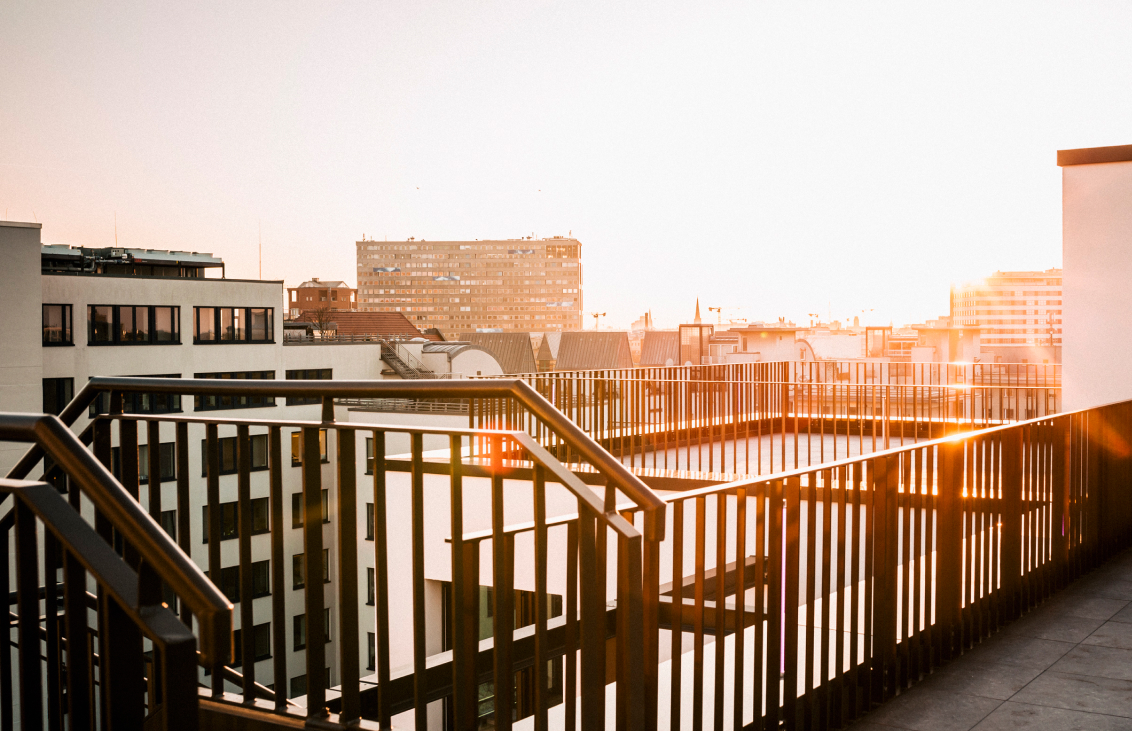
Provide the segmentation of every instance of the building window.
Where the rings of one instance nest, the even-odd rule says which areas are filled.
[[[299,528],[304,525],[303,512],[302,493],[293,493],[292,498],[292,528]],[[322,523],[330,523],[328,501],[328,489],[322,489],[321,501]]]
[[[367,669],[372,671],[375,670],[376,662],[376,640],[375,633],[367,633],[368,659]]]
[[[271,658],[270,622],[253,626],[253,646],[255,662]],[[233,667],[242,667],[242,655],[243,647],[241,629],[236,629],[233,636],[234,650],[234,658]]]
[[[220,513],[221,517],[220,536],[221,541],[239,538],[238,501],[220,503]],[[250,499],[250,504],[252,523],[252,535],[258,535],[270,532],[269,507],[268,497]],[[208,543],[210,532],[210,506],[202,506],[202,543]]]
[[[181,398],[180,394],[127,392],[122,394],[122,400],[121,407],[122,413],[145,414],[181,413]],[[92,418],[99,414],[109,413],[110,407],[110,393],[102,392],[94,399],[89,409],[89,416]],[[149,374],[127,376],[138,378],[180,378],[180,374]]]
[[[68,304],[44,304],[42,308],[42,337],[44,346],[50,346],[73,345],[73,306]]]
[[[374,541],[375,529],[375,522],[374,503],[366,503],[366,540]]]
[[[371,606],[375,605],[375,568],[366,568],[367,576],[367,605]]]
[[[293,589],[300,589],[305,587],[305,571],[303,558],[306,555],[301,553],[293,555]],[[329,554],[329,549],[323,549],[322,566],[323,564],[323,584],[330,583]]]
[[[160,515],[160,525],[173,540],[176,540],[177,534],[177,514],[176,510],[169,510],[167,511],[162,511]]]
[[[298,650],[305,649],[307,633],[305,614],[293,616],[293,636],[294,650]],[[324,618],[325,642],[329,643],[331,638],[330,625],[330,608],[324,608]]]
[[[302,463],[302,431],[296,431],[291,433],[291,462],[292,466],[300,466]],[[327,444],[327,429],[319,429],[319,441],[320,459],[322,463],[329,463]]]
[[[217,441],[219,456],[219,475],[233,474],[238,471],[237,452],[237,437],[219,437]],[[268,469],[268,434],[250,435],[250,471],[262,471]],[[208,468],[208,453],[207,440],[201,439],[202,476],[207,476]]]
[[[289,697],[293,699],[298,697],[305,696],[307,691],[307,676],[304,674],[290,679],[290,692]],[[305,648],[305,641],[303,646]]]
[[[90,305],[88,309],[88,345],[121,345],[180,344],[179,323],[179,307],[164,306]]]
[[[59,415],[65,407],[73,398],[74,378],[46,378],[42,380],[43,394],[43,412],[47,414]]]
[[[160,483],[176,480],[175,467],[175,442],[168,442],[159,444],[160,474]],[[138,445],[138,476],[140,484],[147,484],[149,480],[149,454],[148,445]],[[113,447],[111,451],[111,467],[112,473],[117,479],[121,479],[120,447]]]
[[[327,368],[325,369],[308,369],[286,370],[285,375],[287,380],[332,380],[332,369]],[[287,405],[297,405],[320,404],[323,400],[319,397],[287,397],[286,401]]]
[[[205,411],[263,407],[276,405],[274,397],[264,396],[200,395],[194,397],[194,411]],[[275,380],[275,371],[244,371],[240,372],[198,373],[193,376],[198,379],[243,380]]]
[[[194,327],[194,343],[199,344],[222,343],[273,343],[273,308],[215,307],[194,307],[193,323]]]

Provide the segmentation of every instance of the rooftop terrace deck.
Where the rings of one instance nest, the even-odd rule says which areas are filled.
[[[852,731],[928,730],[997,731],[1006,729],[1047,730],[1101,730],[1132,729],[1132,551],[1127,551],[1075,582],[1023,618],[1007,627],[851,726]]]

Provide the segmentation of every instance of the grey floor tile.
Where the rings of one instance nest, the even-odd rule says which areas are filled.
[[[1131,603],[1123,609],[1119,611],[1110,618],[1111,621],[1116,621],[1128,623],[1132,623],[1132,603]]]
[[[1132,680],[1132,650],[1095,645],[1079,645],[1069,652],[1049,669],[1059,672],[1127,680]]]
[[[1021,635],[1007,635],[1001,634],[986,641],[954,662],[961,662],[968,657],[978,661],[1021,665],[1042,670],[1049,668],[1066,653],[1074,647],[1074,643],[1048,640]]]
[[[1008,701],[997,708],[974,728],[974,731],[1132,731],[1132,719],[1020,703]]]
[[[1048,640],[1077,643],[1081,642],[1104,624],[1105,620],[1071,615],[1047,610],[1034,612],[1012,623],[1002,630],[1006,636],[1021,635]]]
[[[1110,621],[1105,623],[1084,640],[1081,644],[1090,645],[1098,645],[1128,649],[1132,649],[1132,624],[1127,623]]]
[[[1003,701],[972,695],[934,691],[924,687],[918,687],[886,703],[871,713],[868,720],[883,725],[891,725],[916,731],[967,731],[993,711]]]
[[[1049,612],[1085,618],[1107,620],[1114,618],[1120,611],[1132,605],[1129,601],[1091,595],[1080,595],[1078,596],[1058,596],[1034,610],[1031,614],[1044,614]],[[1132,622],[1132,613],[1127,620]]]
[[[899,726],[883,725],[873,722],[867,717],[854,724],[846,727],[845,731],[892,731],[896,729],[900,731],[906,731]]]
[[[1012,698],[1013,701],[1123,717],[1132,717],[1132,681],[1103,678],[1055,672],[1051,670],[1042,674]]]
[[[983,661],[968,658],[945,666],[923,681],[923,687],[929,690],[967,694],[1002,700],[1008,699],[1024,687],[1042,672],[1041,668],[1007,663]]]
[[[1132,580],[1126,580],[1114,579],[1102,576],[1090,576],[1075,583],[1066,589],[1067,595],[1092,595],[1127,601],[1132,601]]]

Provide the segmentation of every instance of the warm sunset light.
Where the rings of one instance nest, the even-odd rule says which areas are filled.
[[[0,656],[0,729],[330,731],[824,731],[1132,728],[1132,243],[1132,5],[1125,3],[520,3],[318,2],[91,3],[9,1],[0,11],[0,509],[9,650]]]

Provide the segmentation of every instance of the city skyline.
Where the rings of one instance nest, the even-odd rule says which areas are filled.
[[[950,286],[995,271],[1060,267],[1059,171],[1053,163],[1055,149],[1126,143],[1132,53],[1119,32],[1132,18],[1123,5],[954,7],[948,12],[874,4],[848,8],[606,8],[579,6],[551,14],[500,4],[470,10],[392,5],[291,8],[274,16],[251,4],[209,10],[11,6],[0,28],[6,85],[0,94],[0,129],[9,143],[0,153],[0,206],[5,218],[43,222],[48,243],[214,251],[225,258],[232,277],[256,277],[261,229],[264,276],[295,285],[313,276],[356,283],[353,243],[360,238],[452,240],[570,235],[586,243],[585,311],[607,312],[601,323],[626,327],[648,309],[662,326],[685,320],[695,297],[750,320],[805,319],[808,312],[898,325],[943,315]]]

